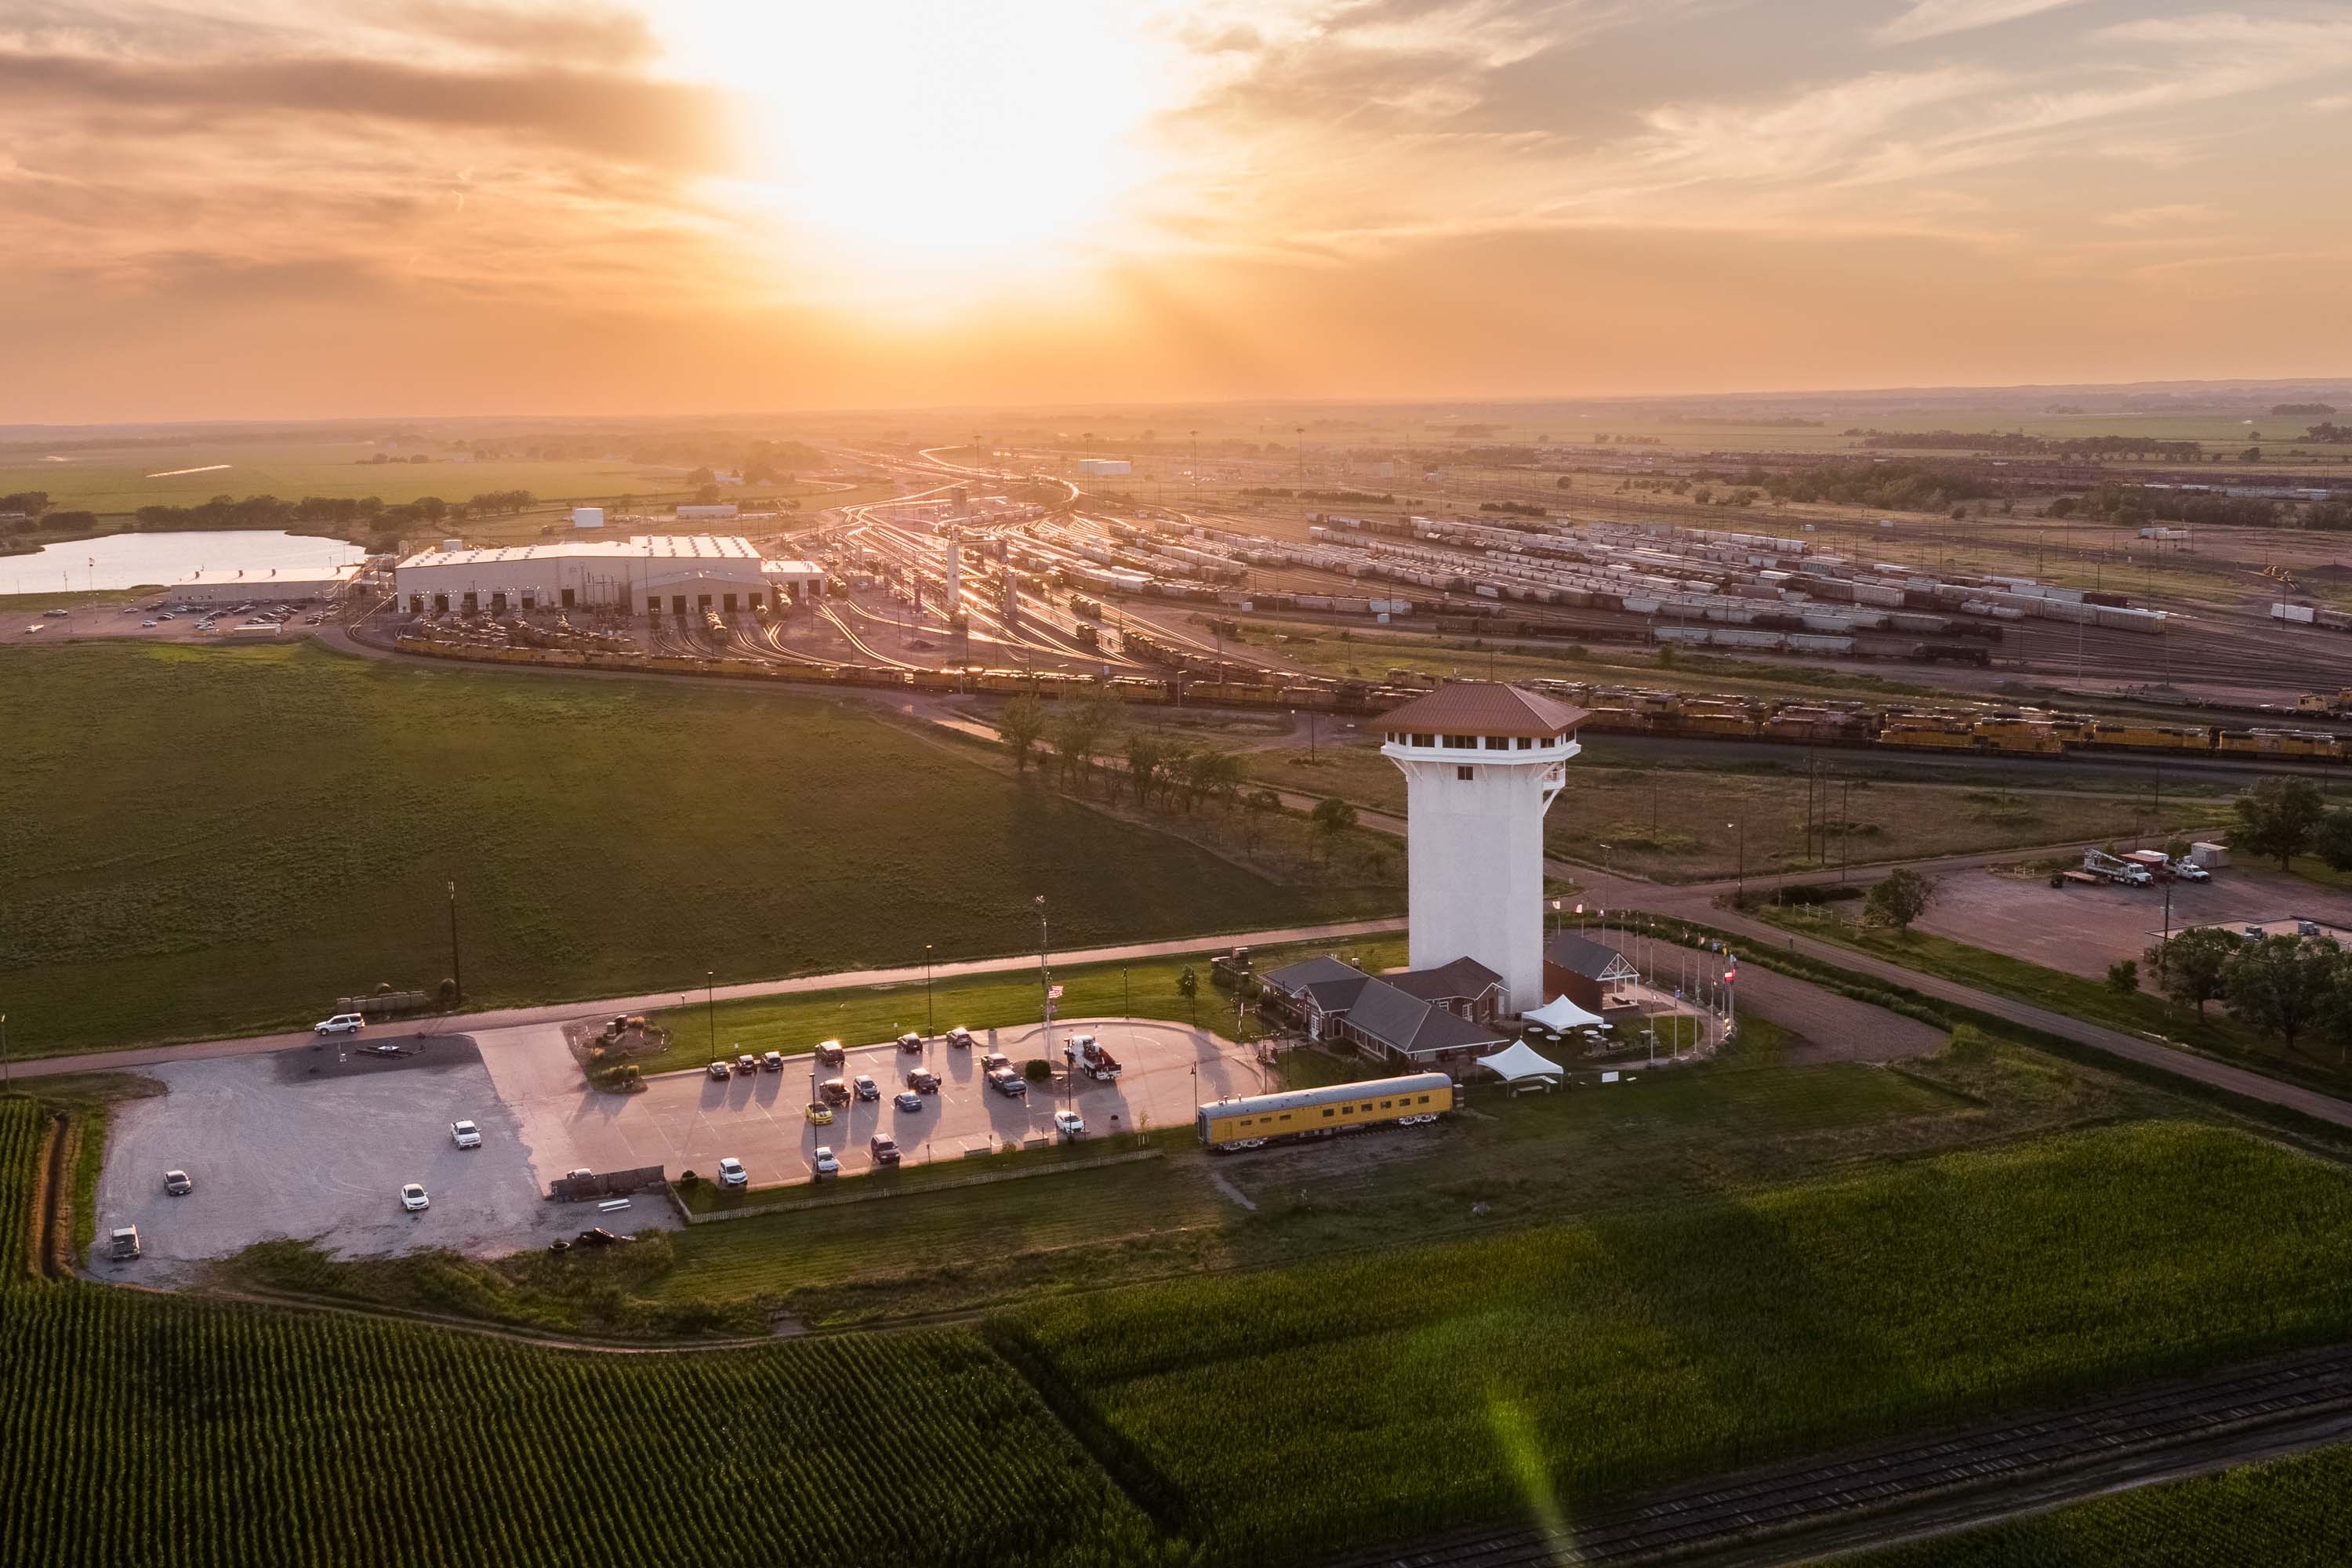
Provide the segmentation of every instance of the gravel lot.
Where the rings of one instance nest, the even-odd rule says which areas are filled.
[[[1947,875],[1918,929],[2090,978],[2102,978],[2111,962],[2140,958],[2164,930],[2164,889],[2071,884],[2053,890],[2043,878],[2014,878],[1984,870]],[[2292,925],[2296,916],[2352,928],[2352,896],[2290,876],[2243,865],[2223,868],[2210,882],[2172,884],[2171,925],[2176,932],[2187,926],[2220,924],[2233,931],[2247,923]]]
[[[442,1247],[479,1255],[500,1255],[602,1222],[617,1232],[655,1226],[674,1216],[667,1203],[640,1195],[631,1211],[603,1216],[586,1205],[551,1204],[543,1197],[546,1181],[562,1171],[535,1163],[514,1113],[500,1100],[473,1038],[368,1034],[366,1046],[398,1044],[414,1054],[380,1059],[342,1040],[264,1055],[147,1068],[170,1093],[116,1108],[98,1192],[98,1238],[90,1266],[99,1276],[162,1282],[186,1276],[193,1265],[275,1237],[314,1238],[341,1257]],[[133,1264],[104,1258],[109,1230],[126,1223],[139,1226],[146,1256]],[[411,1179],[425,1184],[432,1207],[414,1215],[401,1209],[397,1189]],[[462,1152],[451,1142],[449,1121],[470,1118],[483,1131],[482,1147]],[[176,1199],[162,1192],[163,1173],[175,1167],[192,1174],[195,1192]]]

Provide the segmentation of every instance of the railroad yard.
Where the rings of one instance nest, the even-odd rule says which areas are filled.
[[[1508,652],[1516,677],[1591,710],[1591,731],[2024,755],[2088,752],[2335,763],[2347,756],[2337,691],[2352,689],[2352,620],[2326,606],[2282,620],[2258,595],[2235,605],[2075,587],[1830,551],[1812,536],[1607,520],[1566,503],[1539,517],[1302,512],[1291,517],[1132,503],[1105,507],[1073,483],[1056,506],[970,493],[1000,477],[900,455],[905,499],[826,512],[764,549],[809,556],[825,569],[831,590],[808,605],[635,616],[590,605],[576,613],[403,615],[387,600],[364,634],[421,655],[947,692],[1057,696],[1099,689],[1125,703],[1366,714],[1404,700],[1437,674]],[[1618,680],[1544,676],[1543,660],[1588,651],[1669,669],[1675,654],[1714,662],[1746,693],[1710,693],[1704,672]],[[1875,680],[1948,696],[1854,697],[1835,690],[1844,673],[1863,690]],[[1751,689],[1795,679],[1826,686],[1820,697]]]

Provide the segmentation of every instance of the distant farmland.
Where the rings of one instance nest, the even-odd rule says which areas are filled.
[[[63,451],[58,463],[16,452],[0,461],[0,491],[45,490],[56,509],[125,514],[147,505],[193,505],[220,494],[380,498],[390,505],[432,495],[452,501],[495,490],[527,489],[547,500],[682,493],[688,489],[685,468],[598,460],[366,461],[381,448],[362,443],[252,444],[227,442],[175,447]]]
[[[1174,838],[1127,825],[969,763],[860,710],[778,694],[632,681],[564,680],[372,663],[310,648],[219,649],[85,644],[0,650],[0,724],[10,738],[10,765],[0,773],[1,978],[18,1055],[304,1024],[378,981],[430,990],[450,971],[446,883],[458,884],[465,1000],[473,1006],[614,994],[861,965],[1025,951],[1035,939],[1034,895],[1048,896],[1059,947],[1376,913],[1373,895],[1279,885]]]

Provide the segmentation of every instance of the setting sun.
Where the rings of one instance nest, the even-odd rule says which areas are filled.
[[[873,5],[748,13],[735,6],[708,6],[677,16],[679,64],[725,82],[741,96],[747,167],[736,191],[772,219],[795,258],[848,284],[879,287],[955,270],[1013,282],[1064,269],[1082,254],[1117,247],[1133,235],[1128,204],[1156,171],[1140,131],[1171,100],[1175,67],[1132,11],[1070,0],[1000,10],[887,0]]]

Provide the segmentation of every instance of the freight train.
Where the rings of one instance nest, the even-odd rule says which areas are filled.
[[[2332,731],[2263,728],[2238,729],[2101,717],[2057,710],[1963,706],[1935,708],[1779,700],[1538,679],[1526,683],[1587,710],[1581,729],[1598,734],[1617,733],[2011,756],[2057,756],[2086,752],[2146,756],[2216,756],[2337,763],[2352,761],[2352,742]],[[603,647],[532,647],[499,635],[404,632],[397,638],[400,650],[433,657],[806,683],[831,683],[965,693],[1034,694],[1048,700],[1099,693],[1124,703],[1317,711],[1370,718],[1425,693],[1425,687],[1402,681],[1276,674],[1148,638],[1175,672],[1105,676],[971,668],[937,669],[769,660],[739,655],[652,654]]]

